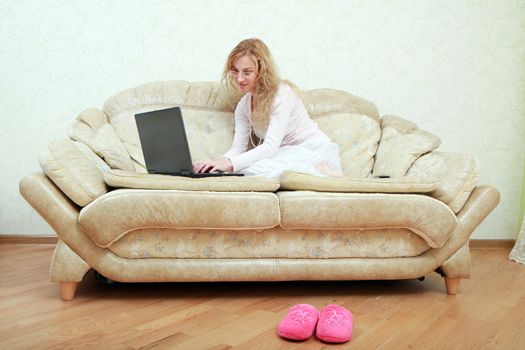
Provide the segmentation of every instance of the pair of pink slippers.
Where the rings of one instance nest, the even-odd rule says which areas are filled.
[[[312,336],[315,330],[317,338],[323,341],[333,343],[341,343],[349,341],[352,337],[353,323],[353,314],[344,307],[334,304],[327,305],[319,311],[313,306],[309,304],[298,304],[289,309],[288,313],[279,324],[278,333],[281,337],[294,340],[306,340]]]

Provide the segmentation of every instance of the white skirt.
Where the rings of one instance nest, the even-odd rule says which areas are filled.
[[[339,146],[331,141],[317,138],[318,139],[309,140],[297,145],[289,145],[280,147],[273,157],[260,160],[238,172],[247,175],[263,176],[273,178],[279,178],[284,171],[290,171],[321,176],[329,176],[329,174],[323,173],[322,170],[318,170],[320,164],[328,165],[332,173],[341,176],[343,175],[339,157]]]

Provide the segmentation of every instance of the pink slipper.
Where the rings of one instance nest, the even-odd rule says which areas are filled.
[[[319,311],[314,306],[307,304],[298,304],[289,309],[287,315],[283,318],[278,327],[278,333],[281,337],[296,340],[306,340],[312,336],[319,316]]]
[[[319,319],[316,330],[316,336],[323,341],[333,343],[342,343],[350,340],[352,336],[353,322],[353,314],[348,310],[341,306],[334,304],[328,304],[320,312]]]

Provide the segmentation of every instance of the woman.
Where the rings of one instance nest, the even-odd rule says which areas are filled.
[[[286,170],[324,176],[342,176],[338,146],[329,139],[309,116],[302,102],[288,84],[280,79],[268,48],[260,39],[248,39],[240,42],[229,54],[223,75],[223,81],[232,95],[236,92],[244,95],[237,104],[235,111],[235,131],[231,149],[218,159],[199,161],[194,164],[194,172],[233,172],[277,178]],[[259,140],[264,140],[255,144],[252,135],[252,130]],[[253,148],[248,150],[250,141]]]

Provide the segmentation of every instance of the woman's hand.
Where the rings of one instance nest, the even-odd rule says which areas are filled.
[[[231,162],[228,158],[222,158],[211,160],[207,160],[199,161],[193,164],[193,168],[194,172],[198,173],[215,172],[229,172],[233,171],[233,166]]]

